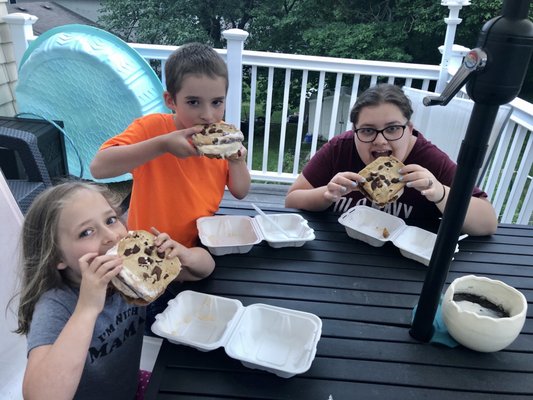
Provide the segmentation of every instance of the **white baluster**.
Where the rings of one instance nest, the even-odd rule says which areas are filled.
[[[225,121],[232,124],[240,128],[241,116],[242,92],[242,55],[245,39],[250,35],[246,31],[239,29],[230,29],[221,33],[227,41],[227,60],[229,79],[229,84],[226,102],[226,106]]]

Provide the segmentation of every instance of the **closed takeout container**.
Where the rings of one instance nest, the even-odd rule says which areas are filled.
[[[321,335],[322,323],[319,317],[310,313],[258,303],[245,307],[238,300],[191,291],[183,291],[170,301],[164,312],[156,316],[156,320],[151,328],[154,333],[167,339],[172,343],[190,346],[202,351],[209,351],[223,346],[229,356],[242,362],[246,367],[268,371],[282,377],[287,378],[308,371],[315,356],[318,342]]]
[[[308,226],[308,221],[298,214],[290,213],[286,214],[269,214],[270,217],[288,233],[289,237],[279,230],[266,218],[260,215],[254,217],[230,215],[206,217],[202,217],[197,220],[197,225],[200,240],[212,254],[217,256],[234,253],[246,253],[256,244],[264,240],[272,247],[276,248],[287,247],[298,247],[315,238],[314,230]]]
[[[355,206],[340,216],[339,221],[345,227],[347,234],[351,237],[365,242],[375,247],[382,247],[387,241],[392,241],[395,246],[398,247],[403,256],[417,261],[427,266],[430,261],[437,235],[426,230],[416,227],[407,225],[402,219],[382,211],[366,206]],[[458,245],[455,250],[458,251]]]

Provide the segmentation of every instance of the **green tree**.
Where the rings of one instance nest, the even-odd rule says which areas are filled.
[[[103,15],[99,21],[105,28],[129,41],[177,45],[194,40],[201,40],[217,47],[223,47],[222,31],[231,28],[246,29],[250,34],[246,49],[291,53],[392,61],[437,62],[441,59],[436,47],[443,43],[446,28],[443,20],[449,11],[436,0],[343,0],[332,2],[328,0],[274,0],[264,1],[242,0],[102,0]],[[473,47],[482,24],[501,10],[501,0],[476,1],[462,10],[463,22],[457,30],[457,43]]]
[[[253,0],[228,0],[222,1],[210,0],[202,1],[182,0],[178,1],[170,0],[103,0],[101,4],[101,16],[99,21],[106,29],[127,41],[142,43],[172,45],[178,45],[193,41],[200,41],[209,43],[218,49],[223,46],[221,32],[226,29],[235,28],[246,29],[247,25],[251,18],[249,10]]]
[[[230,28],[244,29],[250,33],[245,49],[254,50],[360,59],[438,64],[442,58],[437,48],[443,44],[446,30],[444,18],[448,16],[448,8],[442,6],[438,0],[339,0],[271,0],[267,1],[239,0],[102,0],[103,15],[99,22],[108,30],[128,41],[145,43],[178,45],[192,41],[199,41],[211,44],[216,48],[225,47],[221,32]],[[501,12],[502,0],[475,1],[461,10],[462,23],[458,26],[455,43],[470,47],[475,47],[479,33],[484,23]],[[528,80],[523,88],[531,91],[533,71],[529,71]]]

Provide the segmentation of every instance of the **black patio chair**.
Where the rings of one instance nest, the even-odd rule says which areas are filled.
[[[25,214],[36,196],[46,188],[53,185],[52,183],[42,155],[38,147],[36,136],[28,132],[18,130],[4,127],[0,127],[0,147],[15,151],[19,156],[23,167],[27,177],[26,179],[6,179],[9,187],[23,214]]]

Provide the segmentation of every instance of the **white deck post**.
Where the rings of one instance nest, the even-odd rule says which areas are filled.
[[[446,35],[445,36],[444,49],[442,52],[442,57],[440,67],[439,77],[436,86],[435,92],[442,93],[447,83],[449,75],[448,69],[457,25],[461,23],[462,19],[458,18],[459,12],[463,6],[467,6],[470,5],[470,0],[442,0],[441,4],[449,7],[449,17],[444,19],[447,25]]]
[[[32,26],[38,19],[36,16],[24,13],[14,13],[3,16],[3,21],[9,25],[11,33],[11,38],[13,45],[14,55],[17,67],[20,67],[20,63],[24,53],[28,47],[30,41],[35,39]]]
[[[465,55],[469,53],[471,49],[457,44],[453,44],[452,48],[449,53],[447,65],[448,65],[447,69],[446,80],[442,89],[443,91],[448,80],[448,76],[453,77],[461,66]],[[466,94],[466,86],[463,86],[459,93],[462,93],[462,95],[458,94],[457,97],[464,97],[469,98]],[[444,44],[437,49],[443,54],[444,50]]]
[[[240,130],[242,97],[242,54],[244,46],[244,42],[250,33],[240,29],[228,29],[221,33],[227,41],[227,60],[229,79],[229,84],[226,102],[225,122],[236,125]]]
[[[453,44],[452,48],[450,52],[448,63],[448,67],[447,69],[449,74],[454,75],[461,66],[464,56],[469,53],[471,49],[461,45]],[[441,46],[438,48],[442,55],[444,51],[444,46]]]

